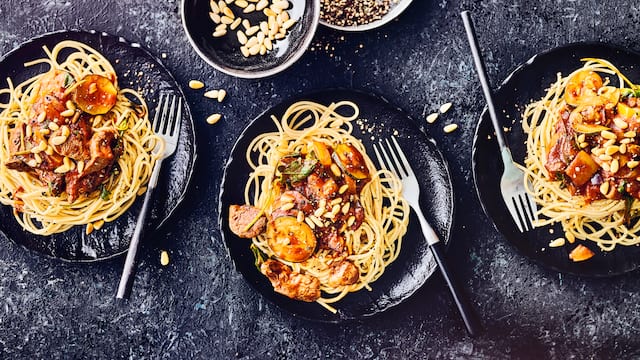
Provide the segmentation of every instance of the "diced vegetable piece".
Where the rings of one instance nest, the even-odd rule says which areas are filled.
[[[361,180],[369,178],[369,170],[366,165],[362,155],[352,144],[339,144],[334,148],[333,158],[341,169],[356,180]]]
[[[587,260],[594,256],[594,252],[585,246],[580,244],[575,248],[573,249],[569,255],[569,258],[575,262],[578,262]]]
[[[565,90],[564,97],[565,101],[570,105],[576,106],[587,103],[592,103],[597,94],[597,90],[603,85],[602,79],[596,72],[588,70],[584,70],[576,73],[569,79]]]
[[[267,241],[269,246],[278,258],[286,261],[297,262],[301,262],[309,258],[315,250],[317,241],[312,229],[305,222],[298,222],[295,217],[287,216],[283,216],[270,221],[267,228]]]
[[[109,79],[103,76],[95,74],[91,74],[86,76],[81,80],[79,85],[75,89],[73,95],[73,100],[81,110],[92,115],[104,114],[111,110],[116,103],[118,92],[113,82]]]
[[[576,132],[588,134],[598,133],[605,130],[609,130],[611,128],[601,125],[591,124],[579,123],[575,123],[571,125],[573,126],[572,127]]]
[[[319,161],[323,166],[330,166],[332,162],[331,155],[330,151],[326,144],[322,143],[323,142],[314,141],[313,144],[314,153]]]
[[[640,109],[636,108],[633,108],[623,103],[618,103],[617,106],[617,111],[618,115],[624,119],[630,119],[634,117],[635,116],[637,117],[640,112]]]
[[[591,179],[592,176],[597,172],[599,167],[597,163],[591,158],[591,156],[584,151],[580,151],[576,156],[571,162],[565,170],[565,173],[574,184],[578,186],[581,186]]]

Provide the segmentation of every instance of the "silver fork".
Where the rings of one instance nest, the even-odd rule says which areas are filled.
[[[182,105],[182,99],[174,94],[162,93],[160,96],[154,117],[151,127],[154,132],[163,139],[165,146],[163,151],[156,163],[153,169],[148,185],[141,211],[137,220],[133,236],[131,240],[118,288],[117,295],[117,299],[125,299],[129,297],[134,277],[136,263],[136,256],[143,233],[145,223],[153,193],[156,187],[161,167],[163,160],[174,153],[176,149],[178,140],[181,121]]]
[[[493,101],[491,89],[482,58],[479,50],[479,46],[470,15],[468,11],[461,12],[468,40],[470,44],[475,65],[486,100],[489,113],[495,132],[500,150],[504,168],[500,184],[502,197],[505,204],[520,232],[528,231],[534,229],[534,222],[538,220],[537,208],[532,196],[526,190],[524,185],[525,181],[525,173],[520,169],[515,166],[511,153],[509,149],[501,126],[499,122]]]
[[[440,270],[447,284],[465,324],[467,331],[471,336],[475,336],[480,329],[478,319],[468,300],[463,296],[461,291],[454,280],[445,260],[440,239],[423,215],[419,202],[420,190],[417,179],[406,157],[396,139],[392,135],[393,147],[387,138],[385,140],[386,148],[381,140],[377,147],[374,143],[373,147],[379,164],[381,168],[388,170],[395,174],[402,181],[402,194],[417,216],[424,236],[432,252]]]

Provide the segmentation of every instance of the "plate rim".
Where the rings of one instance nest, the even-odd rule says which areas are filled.
[[[582,272],[563,269],[556,265],[545,262],[539,258],[526,253],[523,249],[510,239],[490,213],[484,201],[478,183],[477,158],[479,135],[483,124],[483,119],[487,116],[488,108],[486,104],[480,114],[474,131],[471,157],[472,165],[473,183],[476,195],[481,205],[484,214],[489,219],[494,230],[498,232],[511,247],[516,249],[519,255],[533,262],[542,268],[562,274],[586,278],[610,278],[627,274],[635,271],[640,268],[640,260],[634,268],[612,272],[592,273],[580,273]],[[523,72],[541,58],[549,56],[556,52],[567,51],[575,48],[590,47],[594,47],[627,53],[635,56],[640,59],[640,52],[633,49],[623,47],[617,44],[599,41],[574,41],[550,48],[548,48],[529,57],[527,60],[520,63],[511,71],[508,74],[491,93],[496,94],[504,89],[512,78]]]
[[[337,315],[328,319],[315,318],[298,313],[276,302],[262,293],[258,286],[248,279],[238,267],[238,260],[232,256],[231,250],[227,244],[229,240],[223,228],[226,221],[223,217],[224,210],[223,197],[225,193],[225,185],[229,174],[226,170],[234,160],[233,155],[240,142],[247,134],[264,116],[268,116],[273,108],[286,104],[291,104],[296,101],[307,99],[332,91],[339,91],[350,92],[376,99],[396,112],[402,115],[402,121],[409,122],[410,126],[425,141],[431,143],[435,154],[443,166],[443,171],[449,191],[450,207],[447,211],[447,216],[445,229],[447,233],[445,239],[441,239],[446,250],[451,243],[456,211],[455,190],[451,175],[450,165],[434,138],[423,130],[409,113],[388,100],[384,96],[368,90],[342,87],[327,87],[296,94],[284,99],[256,115],[244,128],[234,143],[224,164],[223,178],[221,178],[218,199],[218,230],[224,245],[227,256],[233,265],[234,271],[241,276],[246,284],[263,299],[282,311],[294,317],[320,323],[342,323],[367,319],[374,317],[399,306],[421,289],[431,280],[438,269],[434,266],[430,273],[420,284],[401,300],[393,304],[386,306],[381,310],[349,317],[344,317]]]
[[[73,28],[45,32],[29,38],[21,42],[0,57],[0,64],[4,62],[8,58],[29,45],[48,38],[68,34],[74,34],[80,36],[95,36],[99,39],[104,38],[110,38],[129,47],[136,48],[140,50],[149,58],[158,64],[160,69],[174,82],[175,88],[183,100],[184,109],[186,109],[192,131],[189,135],[193,149],[193,153],[188,164],[184,189],[177,199],[176,205],[171,209],[163,217],[154,228],[147,230],[149,232],[156,232],[165,226],[168,220],[172,218],[176,212],[182,205],[189,191],[193,184],[193,178],[196,160],[198,156],[198,147],[195,135],[195,125],[193,121],[193,115],[181,85],[179,83],[163,62],[156,56],[145,46],[135,41],[131,41],[124,37],[103,31],[93,29],[87,30]],[[56,256],[33,249],[18,241],[9,236],[4,230],[0,228],[0,234],[13,243],[28,251],[28,253],[53,260],[71,264],[80,264],[102,262],[114,259],[122,256],[129,250],[125,248],[121,251],[103,257],[91,259],[73,259]],[[50,235],[34,235],[46,239]],[[138,196],[136,200],[142,197]]]

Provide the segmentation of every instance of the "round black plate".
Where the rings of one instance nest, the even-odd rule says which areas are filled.
[[[182,120],[179,143],[174,155],[164,161],[147,226],[156,229],[167,220],[185,195],[191,176],[196,155],[194,129],[190,111],[179,86],[161,62],[138,44],[130,43],[121,38],[103,33],[78,31],[62,31],[44,35],[25,42],[4,56],[0,61],[0,87],[7,87],[7,76],[16,84],[38,73],[48,70],[48,65],[25,68],[24,63],[34,59],[46,57],[42,47],[46,46],[50,49],[62,40],[76,40],[91,46],[103,54],[113,65],[117,73],[119,86],[139,90],[148,103],[151,118],[155,115],[155,109],[160,92],[166,91],[175,93],[183,98]],[[24,231],[14,219],[11,206],[0,206],[0,231],[16,243],[47,256],[68,261],[91,261],[107,259],[121,254],[127,251],[129,243],[142,202],[140,197],[129,210],[114,222],[108,223],[100,230],[85,236],[85,226],[77,226],[65,232],[48,236],[38,236]]]
[[[248,144],[258,135],[265,132],[278,131],[269,116],[273,115],[280,117],[289,106],[298,100],[311,100],[325,105],[342,100],[351,100],[359,106],[363,126],[355,125],[353,134],[364,143],[370,156],[374,154],[372,144],[395,134],[407,155],[420,182],[422,211],[442,240],[447,241],[451,230],[453,215],[453,192],[448,168],[442,155],[433,141],[420,131],[409,116],[383,99],[364,93],[351,90],[327,90],[299,97],[280,104],[258,116],[243,132],[234,147],[227,163],[221,187],[219,218],[222,234],[231,258],[236,268],[253,287],[269,300],[297,316],[313,320],[331,322],[362,318],[379,313],[402,302],[423,285],[436,268],[436,264],[423,237],[416,216],[411,213],[409,229],[403,240],[401,253],[398,259],[388,267],[382,277],[372,284],[373,291],[362,290],[348,295],[336,304],[338,314],[333,314],[318,304],[292,300],[274,292],[270,283],[254,265],[254,257],[249,248],[250,241],[236,237],[228,228],[228,209],[230,204],[243,204],[244,188],[250,169],[245,160],[245,154]]]
[[[550,269],[575,275],[596,276],[610,276],[632,271],[640,266],[640,246],[618,247],[612,252],[602,252],[596,244],[588,241],[579,242],[594,251],[596,255],[587,261],[577,263],[570,260],[567,254],[575,247],[570,244],[559,248],[548,248],[549,241],[564,236],[559,225],[539,228],[529,232],[521,233],[516,228],[500,195],[499,183],[503,168],[500,155],[489,116],[485,108],[476,131],[472,154],[474,178],[477,192],[486,214],[492,219],[495,226],[521,253]],[[564,76],[583,65],[580,59],[587,57],[596,57],[608,60],[620,69],[631,81],[640,82],[640,54],[631,51],[600,43],[576,43],[557,48],[535,56],[517,68],[502,84],[494,95],[496,109],[503,126],[508,128],[507,137],[514,160],[523,165],[526,154],[525,142],[526,138],[521,125],[521,116],[525,106],[535,100],[542,98],[550,84],[556,80],[556,73],[561,72]]]

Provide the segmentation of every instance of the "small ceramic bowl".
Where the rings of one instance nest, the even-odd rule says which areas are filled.
[[[394,19],[398,16],[411,4],[412,0],[398,0],[398,3],[392,4],[388,12],[379,19],[369,23],[361,25],[347,26],[343,26],[334,24],[328,21],[321,18],[319,22],[323,25],[331,28],[343,31],[352,32],[358,32],[370,30],[384,25]]]
[[[288,0],[288,6],[287,11],[290,18],[297,21],[288,29],[284,38],[271,40],[272,49],[263,54],[245,56],[241,50],[241,44],[237,32],[242,31],[246,36],[247,28],[241,24],[231,31],[231,24],[226,25],[226,35],[216,37],[213,35],[218,25],[210,14],[214,3],[216,8],[221,8],[217,4],[222,3],[233,11],[234,17],[248,20],[251,27],[258,26],[264,21],[269,22],[264,10],[245,13],[241,6],[248,4],[253,7],[257,6],[258,2],[243,0],[237,0],[233,2],[210,0],[182,0],[182,22],[190,43],[202,59],[215,68],[230,75],[242,78],[260,78],[275,75],[295,63],[303,54],[308,47],[316,31],[319,19],[320,5],[318,0]],[[264,0],[271,4],[284,0]],[[262,30],[258,30],[253,36],[258,35]],[[221,11],[218,16],[224,15]]]

